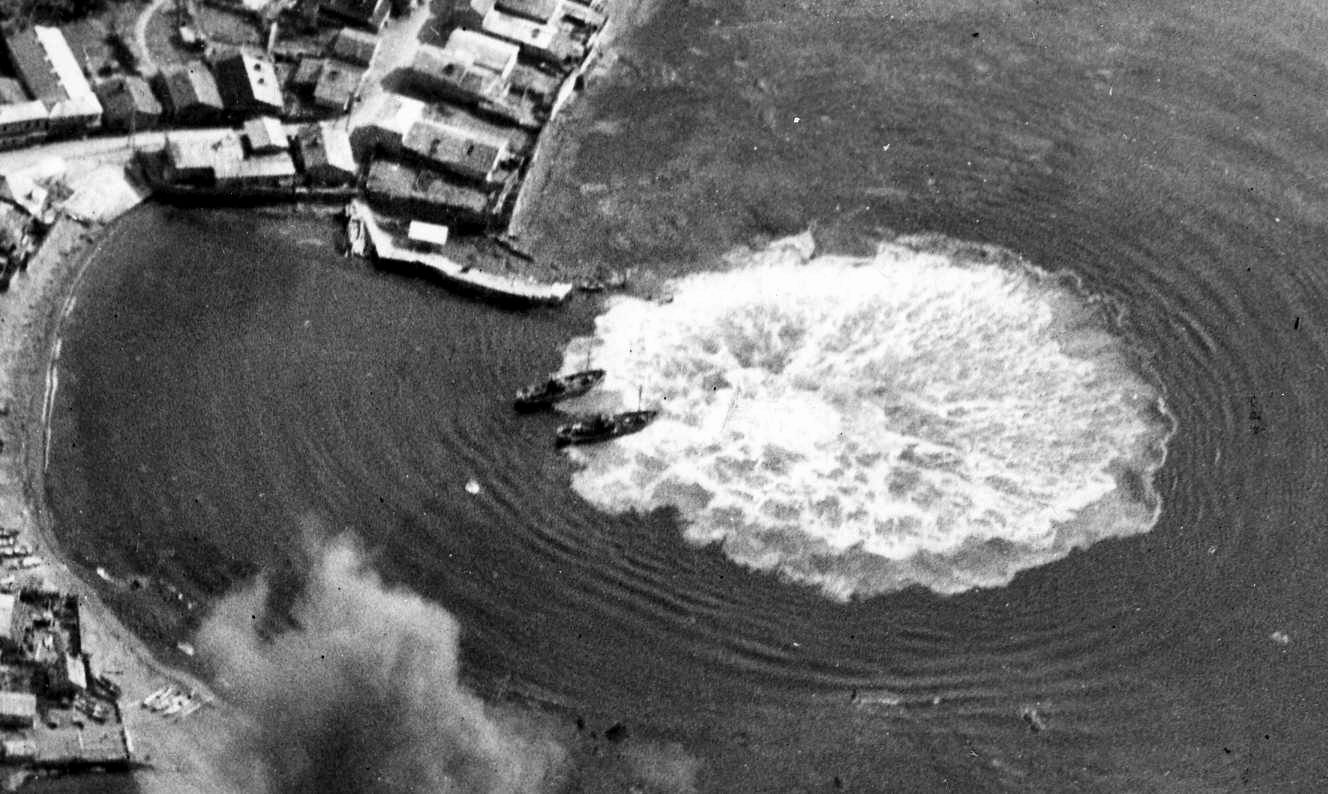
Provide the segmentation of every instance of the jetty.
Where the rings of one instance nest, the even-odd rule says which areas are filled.
[[[555,305],[564,302],[574,290],[574,284],[560,282],[548,283],[497,274],[458,263],[438,251],[399,243],[394,235],[384,227],[370,207],[363,200],[355,199],[347,207],[348,223],[353,228],[357,223],[362,230],[367,252],[377,261],[402,265],[423,267],[440,278],[445,283],[459,290],[476,294],[501,302],[535,305]],[[351,236],[353,240],[358,236],[353,230]]]

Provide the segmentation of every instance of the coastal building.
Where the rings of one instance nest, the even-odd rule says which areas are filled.
[[[31,739],[14,738],[16,739],[6,739],[0,742],[0,753],[6,763],[24,763],[34,761],[37,756],[37,746],[35,741]]]
[[[47,129],[50,134],[68,134],[87,131],[100,127],[102,107],[64,37],[57,28],[37,26],[5,36],[5,43],[10,63],[29,95],[43,103],[48,110]]]
[[[273,117],[264,116],[251,119],[245,122],[243,128],[243,132],[248,154],[267,154],[289,150],[289,139],[281,122]]]
[[[413,90],[432,100],[456,102],[469,105],[475,105],[484,101],[498,101],[507,93],[508,80],[497,72],[480,67],[456,57],[446,49],[422,44],[417,50],[406,75]],[[518,50],[512,46],[513,54]]]
[[[49,113],[45,104],[38,100],[37,99],[0,105],[0,148],[10,149],[30,145],[45,138]]]
[[[323,0],[318,7],[318,15],[337,23],[346,24],[376,32],[380,30],[387,19],[390,11],[390,0]]]
[[[0,176],[0,197],[20,207],[33,217],[45,221],[49,218],[51,205],[49,191],[44,187],[31,175],[22,171],[16,171]]]
[[[510,42],[502,41],[484,33],[465,29],[456,29],[450,34],[443,48],[445,57],[455,62],[466,65],[471,68],[491,72],[504,81],[510,80],[513,71],[516,67],[520,48]]]
[[[214,70],[223,103],[227,110],[238,115],[265,114],[280,116],[284,113],[284,100],[272,61],[266,57],[245,51],[240,51],[217,61]]]
[[[496,174],[511,156],[506,141],[501,140],[491,141],[441,123],[422,120],[412,125],[403,140],[403,150],[425,164],[445,170],[467,180],[483,183],[496,181]]]
[[[163,153],[164,178],[168,183],[207,187],[216,186],[219,173],[233,173],[238,170],[239,163],[244,157],[243,146],[239,135],[232,131],[227,131],[209,139],[168,137]]]
[[[378,113],[371,121],[356,128],[350,137],[357,159],[364,161],[375,153],[396,154],[400,152],[403,139],[410,127],[425,116],[426,104],[420,100],[398,94],[389,94],[384,97]]]
[[[138,76],[130,75],[105,81],[95,88],[104,110],[104,125],[107,129],[124,131],[133,130],[141,131],[157,127],[163,112],[163,107],[153,93],[146,80]]]
[[[471,225],[482,225],[488,222],[490,205],[488,193],[478,187],[462,183],[439,172],[376,158],[371,164],[365,186],[365,191],[370,200],[392,211],[430,222]]]
[[[0,694],[0,761],[7,765],[32,764],[60,772],[93,767],[123,769],[131,759],[130,745],[116,701],[119,688],[91,675],[82,637],[78,597],[42,588],[23,588],[8,606],[12,615],[11,634],[17,644],[0,656],[0,677],[6,689]]]
[[[252,189],[256,188],[269,189],[294,187],[298,173],[290,153],[284,151],[247,157],[236,163],[233,170],[217,172],[216,183],[219,188]]]
[[[224,107],[217,82],[205,63],[193,59],[180,67],[164,71],[160,78],[160,94],[163,100],[164,111],[177,125],[200,126],[215,124],[221,119]]]
[[[322,69],[314,90],[314,102],[317,107],[339,113],[346,113],[358,94],[366,72],[363,68],[351,65],[339,60],[328,60]]]
[[[230,189],[253,188],[278,188],[294,185],[296,173],[294,163],[288,151],[267,149],[261,152],[250,152],[247,156],[241,135],[229,130],[207,139],[189,138],[170,138],[163,153],[163,177],[169,183],[192,187]]]
[[[540,23],[545,23],[552,19],[562,4],[562,0],[496,0],[494,7],[501,11],[510,15],[521,17]]]
[[[16,728],[31,728],[36,721],[37,705],[36,696],[30,692],[8,691],[0,691],[0,727],[9,729]]]
[[[330,122],[323,122],[303,128],[297,138],[298,149],[304,175],[311,184],[328,186],[354,183],[358,173],[358,167],[353,155],[349,135],[345,129]]]
[[[413,220],[409,222],[407,238],[418,247],[427,247],[442,248],[447,242],[449,235],[449,228],[444,225],[427,223],[419,220]]]
[[[536,23],[528,19],[508,13],[495,7],[482,17],[481,30],[491,36],[517,45],[522,53],[535,60],[559,67],[568,67],[582,60],[586,53],[585,46],[576,40],[554,19]]]
[[[371,65],[376,55],[379,44],[378,36],[370,32],[347,27],[339,31],[332,44],[331,51],[332,57],[350,64],[367,68]]]

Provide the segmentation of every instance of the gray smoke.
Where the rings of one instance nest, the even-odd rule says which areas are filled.
[[[267,636],[260,630],[270,591],[264,579],[225,598],[199,631],[198,644],[226,685],[228,697],[254,720],[242,753],[262,760],[256,773],[269,792],[406,792],[499,794],[550,791],[557,787],[565,753],[558,744],[493,713],[458,681],[458,624],[447,611],[411,592],[387,587],[376,574],[366,568],[356,547],[342,538],[315,555],[308,581],[290,611],[296,627]]]

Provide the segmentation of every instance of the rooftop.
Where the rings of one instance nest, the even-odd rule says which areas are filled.
[[[377,50],[378,44],[378,37],[374,34],[366,31],[349,28],[343,28],[337,35],[333,42],[332,49],[332,54],[336,57],[349,63],[365,66],[369,66]]]
[[[269,116],[260,116],[249,120],[244,123],[244,135],[249,143],[250,150],[256,152],[276,150],[286,150],[289,146],[289,141],[282,123],[278,120]]]
[[[443,48],[444,53],[450,60],[491,71],[507,77],[515,66],[519,52],[517,45],[498,39],[480,32],[458,28],[450,34]]]
[[[412,125],[403,140],[403,147],[428,160],[432,161],[466,176],[488,181],[507,153],[505,144],[495,145],[466,134],[462,131],[437,122],[421,121]]]

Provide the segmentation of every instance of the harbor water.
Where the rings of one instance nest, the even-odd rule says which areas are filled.
[[[174,661],[214,607],[262,575],[295,618],[269,631],[315,631],[328,611],[299,607],[301,590],[328,593],[323,545],[363,563],[354,593],[370,606],[401,602],[448,630],[432,640],[445,664],[456,641],[464,718],[488,726],[472,696],[503,712],[482,758],[514,753],[576,791],[748,791],[1313,791],[1328,785],[1324,518],[1328,375],[1328,143],[1324,130],[1328,13],[1313,3],[973,3],[686,3],[646,25],[578,108],[584,141],[564,148],[531,237],[563,259],[660,273],[671,303],[619,297],[522,312],[498,309],[342,257],[331,218],[143,207],[123,219],[83,283],[64,338],[48,485],[62,545],[126,621]],[[516,387],[588,356],[611,377],[586,407],[661,407],[655,426],[605,448],[555,452],[556,414],[521,416],[510,409]],[[817,252],[778,241],[811,229]],[[284,778],[285,790],[334,790]]]

